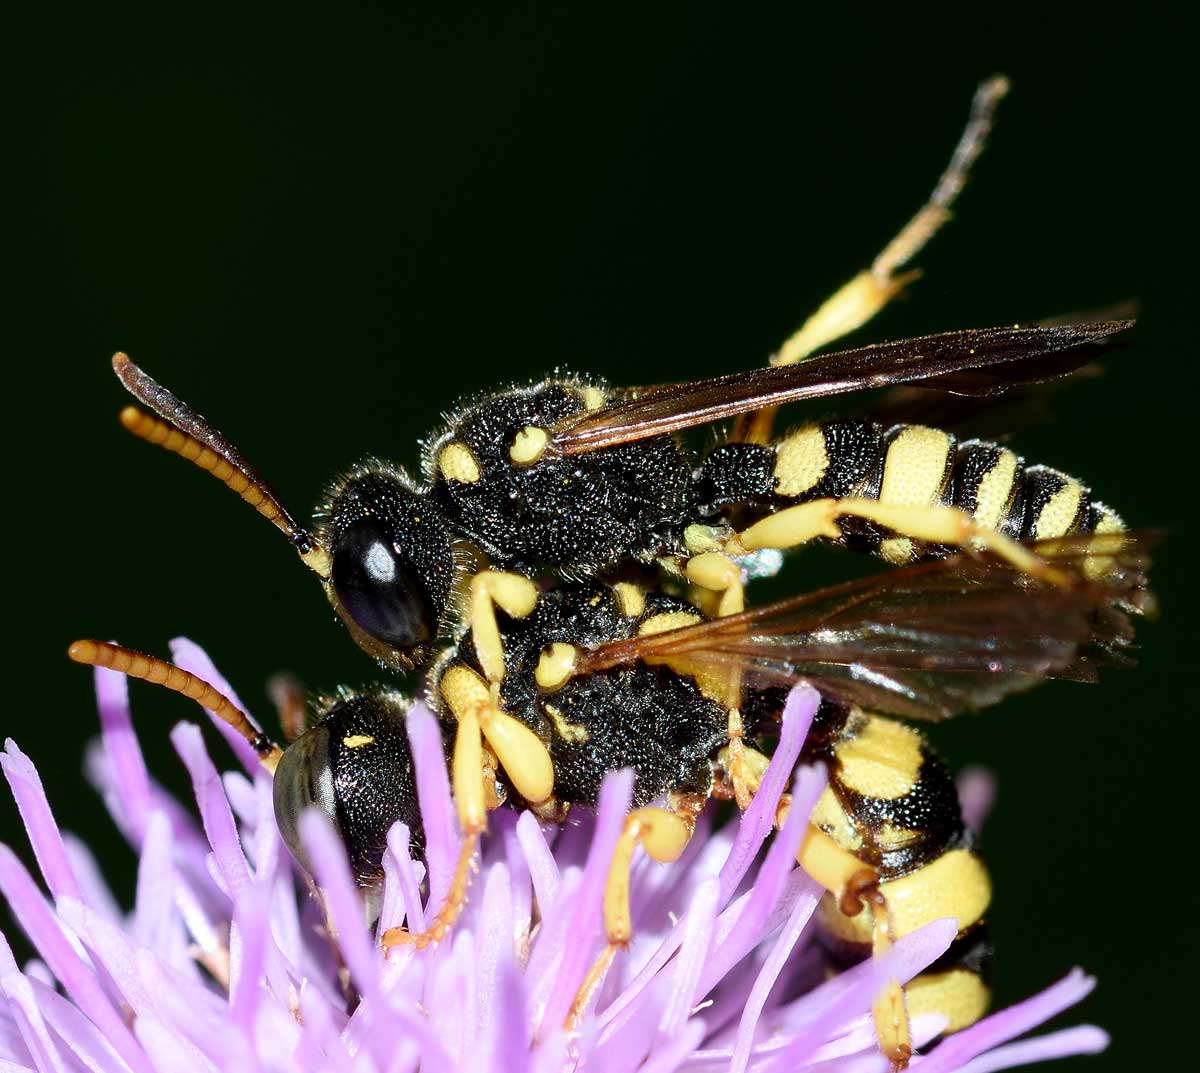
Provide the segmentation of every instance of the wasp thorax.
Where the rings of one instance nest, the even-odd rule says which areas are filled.
[[[454,576],[453,539],[438,508],[423,494],[410,488],[399,473],[372,471],[350,477],[337,492],[331,504],[325,537],[332,559],[330,596],[358,643],[374,656],[392,664],[410,664],[422,660],[425,648],[435,640],[450,597]]]
[[[396,693],[360,694],[337,702],[318,723],[309,729],[285,750],[274,775],[273,792],[275,814],[280,834],[296,859],[307,867],[306,856],[299,832],[300,815],[313,807],[330,818],[347,848],[352,868],[360,883],[369,884],[379,877],[389,828],[399,820],[409,825],[411,850],[418,856],[423,848],[423,833],[415,786],[414,768],[404,725],[408,702]]]

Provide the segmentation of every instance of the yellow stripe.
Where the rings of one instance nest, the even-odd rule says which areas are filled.
[[[820,426],[814,425],[801,429],[784,440],[776,447],[776,461],[774,473],[777,493],[786,496],[799,496],[813,488],[824,476],[830,464],[824,434]]]
[[[1082,494],[1082,488],[1078,481],[1065,477],[1067,483],[1046,502],[1039,512],[1033,534],[1038,539],[1056,538],[1066,535],[1071,529],[1078,516]]]
[[[911,426],[902,430],[888,447],[879,497],[881,503],[900,506],[927,506],[936,502],[944,484],[952,442],[951,438],[946,432],[921,426]]]
[[[977,522],[987,529],[996,530],[1002,521],[1006,508],[1011,500],[1018,461],[1016,455],[1010,450],[1002,449],[993,467],[979,480],[976,490],[976,504],[974,515]]]

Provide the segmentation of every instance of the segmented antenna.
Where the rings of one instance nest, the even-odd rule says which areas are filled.
[[[307,565],[324,578],[329,574],[329,557],[308,532],[299,525],[267,484],[223,435],[172,393],[158,383],[123,353],[119,352],[112,359],[114,372],[128,391],[159,417],[154,417],[132,406],[122,409],[120,423],[132,434],[181,456],[217,478],[270,521],[289,539]]]
[[[187,671],[159,658],[111,643],[83,638],[72,643],[68,650],[68,657],[77,663],[108,668],[182,694],[229,725],[249,743],[267,769],[273,773],[281,755],[281,749],[251,722],[248,716],[212,685]]]

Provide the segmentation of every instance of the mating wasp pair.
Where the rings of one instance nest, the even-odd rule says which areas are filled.
[[[948,775],[916,731],[892,718],[939,719],[987,705],[1045,678],[1092,679],[1101,665],[1129,662],[1132,619],[1147,603],[1141,542],[1076,479],[1044,466],[1027,466],[1011,449],[912,422],[885,426],[868,416],[819,420],[774,438],[774,411],[785,403],[903,385],[929,397],[987,398],[1076,371],[1128,321],[958,331],[828,354],[815,353],[876,315],[909,279],[901,269],[942,225],[988,130],[1003,79],[980,87],[967,130],[931,199],[867,270],[843,287],[786,343],[769,368],[661,387],[613,389],[594,379],[560,376],[464,405],[426,449],[423,480],[374,461],[355,468],[334,487],[312,530],[302,528],[240,454],[212,425],[119,353],[115,372],[144,408],[121,413],[127,430],[184,456],[223,481],[287,535],[358,644],[388,670],[424,672],[430,701],[441,719],[464,844],[450,896],[424,933],[387,932],[384,945],[434,943],[446,935],[466,899],[470,865],[490,809],[508,803],[559,823],[575,808],[594,805],[605,773],[632,767],[635,798],[609,875],[601,969],[631,934],[627,876],[636,845],[661,862],[683,853],[699,812],[712,796],[750,803],[776,739],[787,686],[808,683],[824,698],[804,756],[825,765],[830,777],[797,859],[828,891],[823,930],[836,957],[877,950],[936,916],[958,916],[961,936],[945,963],[909,988],[909,1005],[944,1011],[953,1030],[984,1011],[982,919],[991,894]],[[320,703],[306,722],[289,713],[283,751],[210,686],[161,661],[105,642],[77,641],[70,655],[181,690],[239,729],[273,773],[279,830],[302,863],[297,816],[311,806],[331,816],[362,884],[376,883],[389,827],[406,821],[421,852],[421,821],[404,721],[411,700],[397,691],[343,692]],[[748,609],[745,586],[780,553],[817,540],[877,554],[896,568],[871,577]],[[910,1053],[903,993],[894,984],[875,1007],[881,1045],[897,1064]],[[697,453],[682,434],[733,419],[721,444]]]

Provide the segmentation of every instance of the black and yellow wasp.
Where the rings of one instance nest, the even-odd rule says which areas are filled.
[[[629,938],[628,867],[637,844],[658,860],[674,860],[690,838],[698,810],[715,794],[748,804],[766,765],[787,685],[811,683],[826,699],[806,754],[829,767],[830,781],[798,859],[830,891],[826,932],[843,953],[880,948],[935,915],[959,916],[963,943],[926,993],[960,1026],[981,1015],[987,990],[949,981],[976,964],[988,879],[971,848],[948,777],[915,731],[889,717],[938,719],[989,704],[1042,678],[1092,679],[1101,664],[1128,662],[1132,618],[1147,603],[1141,544],[1076,478],[1025,462],[1010,449],[911,422],[884,426],[862,416],[823,420],[774,439],[771,421],[779,405],[902,384],[927,396],[988,397],[1077,370],[1128,321],[956,331],[828,354],[815,353],[878,313],[910,277],[898,273],[942,224],[988,129],[1003,80],[980,87],[967,129],[932,198],[871,265],[843,287],[785,344],[769,368],[659,387],[611,389],[595,378],[560,376],[467,403],[427,445],[423,480],[381,463],[362,463],[334,486],[312,529],[302,528],[229,440],[120,353],[113,364],[123,384],[152,414],[130,406],[121,415],[127,430],[196,462],[242,496],[287,535],[359,645],[387,669],[426,671],[430,700],[442,719],[465,846],[450,899],[424,934],[389,933],[384,943],[439,941],[456,918],[488,810],[507,802],[560,822],[572,807],[593,805],[604,773],[628,766],[636,772],[635,801],[610,876],[604,919],[612,952]],[[375,882],[387,828],[399,818],[421,832],[411,761],[403,730],[409,699],[391,690],[337,694],[305,720],[289,717],[283,752],[209,686],[150,656],[86,640],[71,647],[73,659],[115,667],[183,691],[239,727],[273,772],[280,830],[301,859],[295,820],[303,806],[322,807],[338,826],[362,883]],[[897,570],[750,609],[745,586],[768,556],[817,540],[877,553]],[[896,1063],[907,1058],[907,1023],[898,987],[875,1010],[882,1044]],[[681,434],[735,418],[719,445],[695,453]]]

